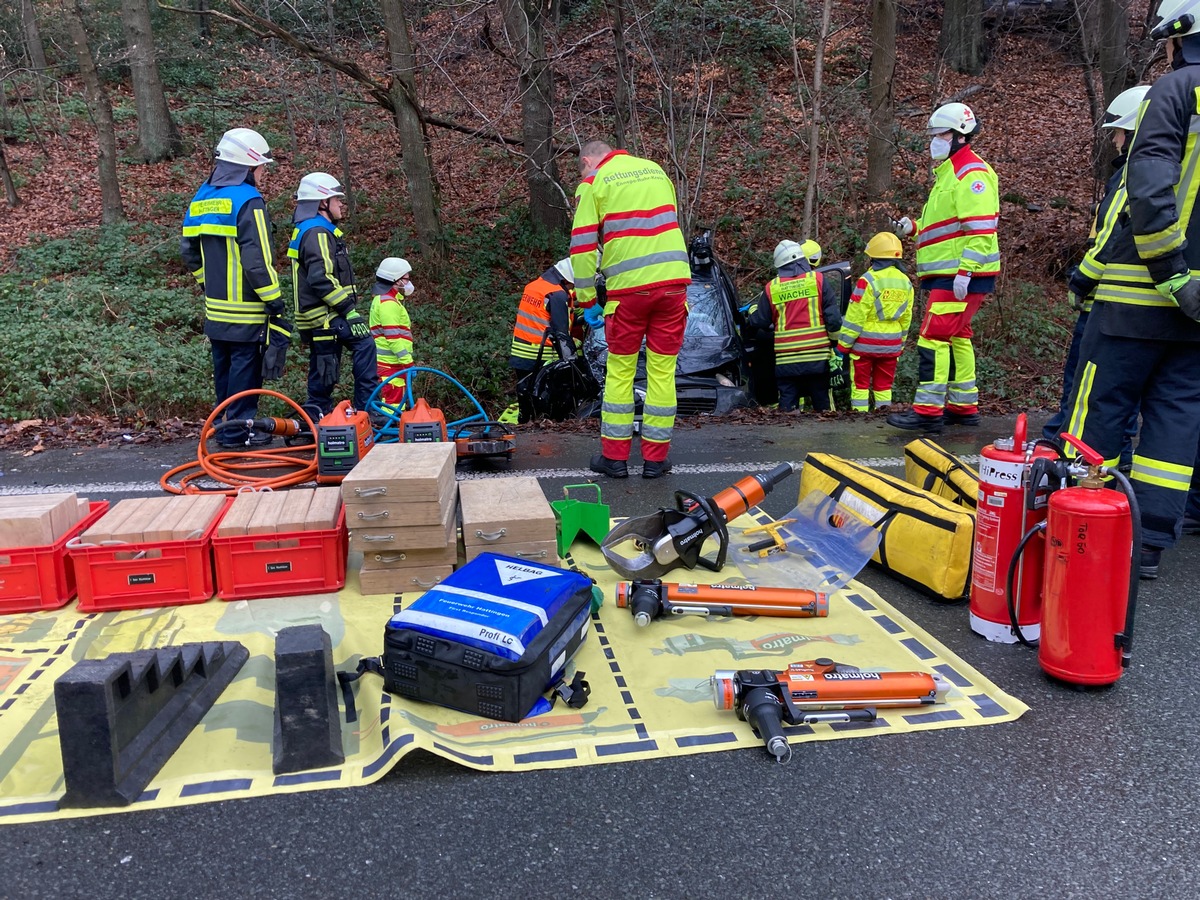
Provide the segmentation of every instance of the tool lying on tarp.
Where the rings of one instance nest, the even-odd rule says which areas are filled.
[[[616,590],[617,607],[630,608],[637,626],[647,626],[654,617],[688,615],[725,616],[824,617],[829,613],[827,593],[798,588],[760,587],[750,584],[718,584],[706,585],[665,583],[659,580],[640,580],[629,583],[618,583]]]
[[[782,726],[875,721],[877,707],[917,707],[943,702],[951,686],[941,675],[915,671],[901,672],[878,672],[866,671],[825,658],[791,663],[786,671],[760,670],[717,670],[710,680],[717,710],[734,710],[739,718],[748,722],[778,763],[790,760],[791,750]]]
[[[754,542],[744,549],[749,553],[757,553],[762,559],[774,552],[787,552],[787,539],[781,533],[783,528],[796,522],[795,518],[786,518],[781,520],[744,529],[743,534],[751,534],[766,533],[768,537]]]
[[[577,535],[582,532],[592,539],[597,545],[601,544],[610,529],[610,505],[601,502],[601,491],[599,485],[590,483],[566,485],[563,489],[563,499],[552,501],[550,505],[557,520],[557,549],[560,557],[565,557]],[[596,493],[593,501],[571,498],[570,493],[574,490],[592,490]]]
[[[782,463],[771,471],[748,476],[710,498],[703,498],[690,492],[680,490],[675,492],[676,509],[661,509],[651,515],[628,519],[612,529],[601,544],[603,554],[614,570],[627,579],[652,579],[660,577],[678,566],[693,568],[699,565],[716,572],[724,566],[730,537],[726,524],[758,503],[778,484],[793,474],[799,468],[791,463]],[[714,534],[718,539],[718,550],[714,560],[700,555],[705,541]]]

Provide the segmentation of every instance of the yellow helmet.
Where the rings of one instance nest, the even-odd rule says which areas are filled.
[[[866,255],[872,259],[903,258],[902,244],[897,236],[890,232],[880,232],[873,236],[867,244],[865,251]]]
[[[808,260],[813,267],[819,266],[823,256],[823,252],[821,247],[814,239],[807,239],[801,243],[801,249]]]

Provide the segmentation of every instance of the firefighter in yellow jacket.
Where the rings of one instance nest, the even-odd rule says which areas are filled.
[[[769,329],[774,331],[775,377],[779,393],[779,409],[786,412],[797,410],[804,398],[809,398],[814,411],[829,411],[832,407],[830,388],[830,355],[831,345],[842,324],[839,294],[832,281],[827,282],[822,274],[812,270],[808,255],[802,245],[792,240],[783,240],[776,247],[772,258],[778,276],[765,285],[763,293],[747,317],[747,324],[760,330]]]
[[[893,233],[883,232],[875,235],[867,244],[865,252],[872,261],[871,268],[860,277],[854,289],[838,338],[838,354],[849,356],[851,367],[851,409],[857,412],[867,412],[872,394],[876,411],[890,407],[898,357],[902,352],[911,322],[914,293],[912,284],[903,268],[903,247]]]
[[[675,370],[687,320],[686,290],[691,278],[685,241],[678,225],[675,188],[659,165],[591,140],[580,151],[581,186],[572,228],[571,251],[577,303],[590,327],[605,327],[608,352],[601,416],[601,454],[592,457],[591,470],[616,478],[627,478],[635,412],[633,386],[640,346],[646,340],[647,391],[643,406],[642,431],[643,478],[656,478],[670,471],[669,448],[676,410]],[[603,276],[606,296],[602,310],[597,302],[597,278]]]
[[[916,273],[922,289],[929,292],[927,309],[918,335],[919,382],[911,411],[889,415],[887,421],[893,427],[937,433],[945,423],[977,426],[980,420],[971,321],[987,294],[992,292],[1001,267],[997,233],[999,210],[998,180],[992,168],[975,153],[970,143],[979,131],[979,122],[970,108],[961,103],[948,103],[935,110],[928,123],[931,156],[936,165],[934,185],[916,224],[906,217],[896,222],[897,233],[916,237]]]
[[[401,376],[388,381],[392,376],[404,372],[413,366],[413,338],[410,316],[402,299],[412,295],[415,289],[411,279],[412,266],[403,258],[390,257],[384,259],[377,268],[372,300],[369,313],[369,329],[375,345],[378,377],[384,384],[381,390],[381,400],[387,405],[397,407],[402,403],[405,391],[405,378]]]

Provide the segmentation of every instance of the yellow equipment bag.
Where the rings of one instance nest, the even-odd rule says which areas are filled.
[[[976,508],[979,476],[977,470],[963,463],[959,458],[928,438],[922,438],[905,445],[905,481],[972,511]]]
[[[849,511],[881,533],[881,542],[871,560],[895,578],[939,599],[958,600],[967,594],[970,583],[974,526],[974,513],[920,488],[862,465],[829,454],[809,453],[801,473],[800,496],[801,500],[811,491],[819,491],[833,498]]]

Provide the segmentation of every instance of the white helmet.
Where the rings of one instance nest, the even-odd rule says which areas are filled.
[[[1200,33],[1200,0],[1163,0],[1157,12],[1160,20],[1150,33],[1151,39],[1158,40]]]
[[[574,282],[573,266],[570,256],[557,262],[553,266],[564,280],[573,284]]]
[[[381,281],[389,283],[395,283],[412,272],[412,267],[407,260],[402,258],[390,257],[384,259],[379,265],[376,271],[376,278]]]
[[[271,164],[275,161],[270,156],[270,149],[266,140],[257,132],[248,128],[236,128],[225,132],[218,143],[215,152],[216,159],[250,167],[256,167],[263,164]]]
[[[1149,89],[1149,85],[1138,85],[1119,94],[1109,105],[1106,110],[1103,128],[1117,128],[1127,130],[1133,130],[1136,124],[1138,112],[1142,101]]]
[[[315,172],[304,176],[301,180],[295,197],[296,201],[305,201],[314,200],[319,201],[338,197],[344,198],[345,194],[339,181],[333,176],[323,172]]]
[[[979,123],[973,111],[963,103],[949,103],[941,106],[931,115],[927,125],[927,131],[930,135],[948,131],[953,131],[966,136],[974,135],[979,129]]]
[[[793,240],[786,239],[779,242],[774,251],[773,261],[774,267],[778,270],[791,263],[806,257],[800,244]]]

